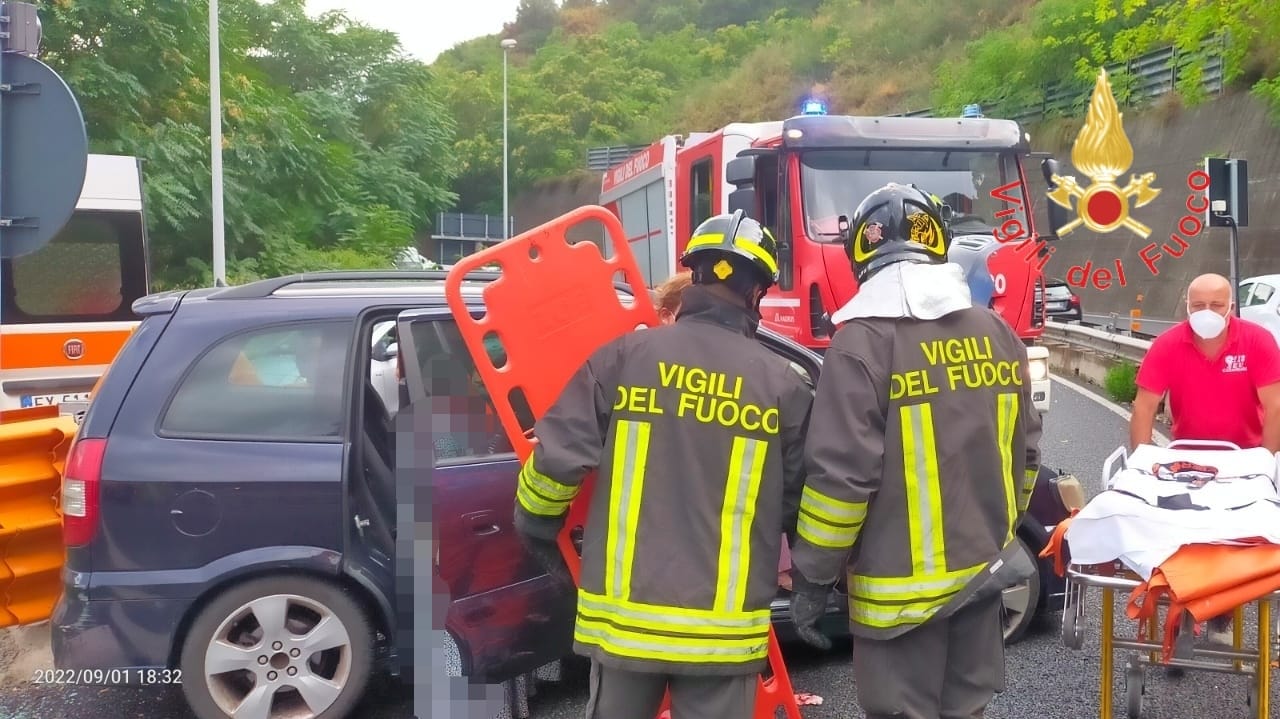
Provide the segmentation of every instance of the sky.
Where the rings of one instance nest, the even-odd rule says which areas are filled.
[[[315,15],[329,10],[340,9],[353,19],[371,26],[396,32],[406,53],[427,63],[434,61],[438,54],[463,41],[501,31],[503,24],[514,20],[519,0],[468,0],[456,4],[447,0],[306,0],[308,14]]]

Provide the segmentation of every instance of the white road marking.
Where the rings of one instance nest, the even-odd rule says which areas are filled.
[[[1104,396],[1084,386],[1055,374],[1050,373],[1050,379],[1073,390],[1091,400],[1106,408],[1121,417],[1127,422],[1131,417],[1131,412]],[[1167,446],[1171,440],[1158,430],[1153,430],[1153,438],[1158,446]],[[1125,443],[1127,444],[1127,437]]]

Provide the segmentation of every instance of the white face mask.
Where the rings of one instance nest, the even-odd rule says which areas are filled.
[[[1213,339],[1222,334],[1226,327],[1227,319],[1222,315],[1210,309],[1203,309],[1192,313],[1188,307],[1190,325],[1195,334],[1206,340]]]

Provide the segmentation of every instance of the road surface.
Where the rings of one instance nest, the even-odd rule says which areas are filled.
[[[1007,690],[996,698],[985,715],[990,719],[1074,719],[1098,715],[1099,680],[1097,594],[1093,594],[1084,650],[1066,650],[1058,636],[1059,611],[1044,616],[1023,641],[1008,649],[1007,657]],[[1091,496],[1099,490],[1102,461],[1126,437],[1126,420],[1115,412],[1056,380],[1042,445],[1047,465],[1077,474]],[[67,719],[192,719],[178,692],[148,689],[28,687],[0,691],[0,719],[42,719],[60,717]],[[1160,669],[1147,670],[1147,693],[1143,719],[1250,716],[1244,705],[1248,685],[1243,677],[1192,672],[1180,679],[1168,679]],[[802,707],[805,719],[845,719],[864,716],[857,707],[846,642],[825,655],[794,648],[788,652],[789,669],[795,689],[819,694],[825,700],[821,706]],[[581,719],[586,701],[586,676],[580,667],[571,667],[563,683],[543,686],[531,702],[533,719]],[[412,701],[407,691],[379,688],[354,716],[364,719],[410,719]],[[1114,680],[1116,717],[1124,717],[1124,682],[1117,673]],[[1253,624],[1248,624],[1245,636],[1254,636]],[[1280,694],[1272,690],[1272,703],[1280,702]],[[466,712],[454,712],[442,717],[466,716]],[[1125,620],[1116,626],[1126,628],[1132,625]]]

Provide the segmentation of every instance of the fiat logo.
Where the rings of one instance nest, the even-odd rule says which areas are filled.
[[[69,339],[64,344],[63,349],[65,357],[70,360],[78,360],[82,358],[84,354],[84,343],[79,339]]]

